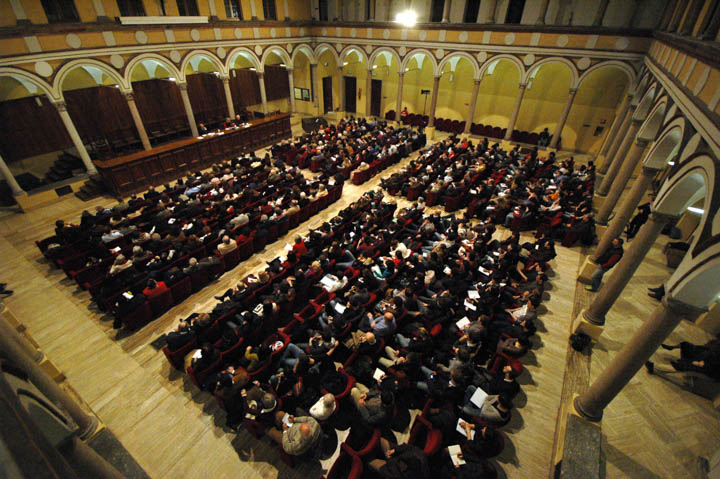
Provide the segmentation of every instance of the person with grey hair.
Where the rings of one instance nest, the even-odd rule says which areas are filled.
[[[237,242],[233,239],[231,239],[228,235],[224,235],[222,239],[221,243],[219,243],[217,248],[219,253],[223,256],[237,249]]]

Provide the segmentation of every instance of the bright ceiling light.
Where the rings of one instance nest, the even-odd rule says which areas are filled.
[[[687,210],[693,213],[700,214],[698,215],[702,215],[704,214],[704,210],[700,208],[694,207],[688,207]]]
[[[417,13],[411,10],[407,10],[400,12],[396,15],[395,22],[402,24],[403,26],[410,27],[414,26],[417,22]]]

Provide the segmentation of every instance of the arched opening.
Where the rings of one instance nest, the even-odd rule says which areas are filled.
[[[382,51],[374,57],[371,67],[371,114],[375,116],[385,117],[386,113],[396,109],[397,94],[398,88],[398,74],[400,67],[400,63],[397,56],[387,51]],[[399,112],[395,112],[396,114],[395,118],[398,118]]]
[[[49,172],[65,149],[75,154],[72,141],[47,91],[35,83],[19,75],[7,74],[0,74],[0,124],[4,133],[0,136],[0,154],[21,188],[27,192],[56,181]],[[15,200],[8,184],[0,176],[0,205],[7,206],[14,204]],[[84,171],[81,162],[78,167]]]
[[[339,76],[337,58],[329,47],[324,47],[317,52],[318,62],[317,72],[319,79],[320,87],[321,109],[323,113],[334,111],[339,107],[340,103],[338,93],[339,92],[337,80]]]
[[[366,102],[362,101],[368,93],[365,86],[367,82],[368,68],[366,57],[361,51],[355,48],[350,48],[342,58],[341,75],[340,81],[344,82],[342,90],[344,95],[344,110],[350,114],[370,114],[365,111],[366,107]]]
[[[526,88],[516,122],[515,129],[521,132],[537,133],[548,127],[550,134],[554,134],[555,127],[560,120],[568,98],[569,90],[572,85],[572,73],[565,63],[551,61],[535,68],[529,72]],[[565,141],[574,145],[576,134],[571,128],[566,134],[567,138],[563,137],[559,140],[565,149]]]
[[[518,86],[521,80],[521,72],[517,64],[506,58],[490,59],[484,68],[483,75],[479,86],[477,102],[473,120],[478,126],[478,131],[484,136],[490,136],[488,132],[494,128],[504,128],[508,125],[519,90]]]
[[[221,77],[222,73],[222,66],[217,59],[205,53],[196,53],[185,60],[183,73],[187,83],[187,92],[190,99],[195,120],[197,124],[203,123],[207,128],[212,129],[220,127],[228,116],[227,104]]]
[[[617,108],[629,86],[630,80],[626,72],[619,67],[607,66],[598,69],[590,73],[582,79],[572,105],[563,133],[563,148],[588,153],[597,153],[601,146],[605,135],[612,123]]]
[[[154,57],[131,62],[128,66],[126,77],[130,80],[136,104],[149,139],[153,145],[164,143],[180,136],[185,136],[191,133],[180,93],[176,83],[179,73],[169,62]]]
[[[298,48],[294,55],[292,66],[293,70],[294,92],[290,93],[294,95],[296,104],[296,110],[300,113],[311,114],[315,114],[313,99],[318,93],[313,91],[314,85],[312,85],[311,72],[311,62],[312,55],[304,48]]]
[[[228,63],[228,70],[231,94],[236,114],[240,114],[247,117],[254,116],[251,111],[258,112],[262,110],[262,105],[259,82],[259,77],[257,73],[259,64],[254,55],[248,51],[240,50],[230,55]]]
[[[412,55],[405,63],[402,97],[402,107],[407,109],[410,113],[418,114],[424,116],[429,116],[429,111],[435,72],[434,63],[428,54],[419,52]]]
[[[438,119],[450,120],[459,122],[453,126],[449,126],[445,129],[458,130],[460,123],[464,123],[474,84],[475,70],[474,66],[467,58],[460,56],[454,56],[442,65],[439,84],[438,100],[436,110],[436,124]]]
[[[271,50],[264,56],[263,61],[264,79],[267,103],[268,112],[286,112],[290,111],[289,96],[289,80],[286,67],[290,66],[288,60],[276,50]]]

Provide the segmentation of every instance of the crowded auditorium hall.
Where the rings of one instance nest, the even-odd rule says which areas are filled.
[[[0,443],[4,475],[15,478],[311,478],[336,479],[713,478],[720,470],[720,0],[626,0],[11,0],[0,4],[0,241]]]

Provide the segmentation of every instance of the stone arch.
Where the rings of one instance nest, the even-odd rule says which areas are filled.
[[[581,75],[578,82],[578,88],[580,87],[585,79],[593,73],[604,68],[615,68],[620,70],[627,75],[628,81],[628,85],[632,85],[636,80],[636,74],[631,66],[624,62],[611,60],[613,61],[605,61],[592,66]]]
[[[268,58],[271,54],[275,54],[281,58],[286,67],[290,68],[292,67],[290,55],[282,48],[278,46],[271,46],[265,50],[261,59],[261,67],[263,72]]]
[[[438,75],[438,65],[436,60],[433,54],[429,51],[425,49],[414,49],[407,54],[404,58],[399,71],[405,72],[407,66],[412,59],[419,55],[423,55],[427,56],[433,68],[433,75],[436,76]]]
[[[638,103],[634,113],[632,117],[633,120],[645,120],[650,110],[654,103],[655,98],[658,94],[659,86],[655,83],[651,85],[641,98]]]
[[[204,57],[210,61],[217,69],[218,73],[223,76],[227,76],[227,72],[224,65],[218,57],[212,53],[208,51],[204,50],[194,50],[186,55],[182,62],[180,69],[181,78],[182,82],[186,80],[186,70],[193,58],[200,57]]]
[[[339,56],[339,66],[344,62],[348,55],[354,52],[358,54],[361,60],[365,62],[366,67],[370,66],[369,61],[366,53],[361,49],[355,46],[349,46],[342,50]]]
[[[180,73],[171,61],[161,55],[153,53],[146,53],[137,56],[130,60],[126,66],[125,65],[124,77],[128,84],[132,84],[131,80],[133,71],[138,66],[149,60],[154,61],[160,64],[175,78],[180,78]]]
[[[444,66],[454,58],[461,58],[465,59],[469,61],[472,67],[473,71],[473,80],[476,80],[480,78],[479,73],[479,67],[475,58],[471,55],[467,53],[463,52],[453,52],[445,57],[440,63],[437,70],[438,74],[442,73]]]
[[[334,58],[336,65],[339,65],[340,63],[338,55],[335,49],[330,45],[326,43],[321,43],[315,47],[314,53],[316,58],[319,62],[320,57],[325,51],[329,51]]]
[[[36,87],[46,95],[51,101],[59,101],[62,97],[61,92],[57,90],[51,85],[42,79],[24,70],[12,67],[0,67],[0,76],[7,76],[22,82],[26,82],[30,83]]]
[[[55,77],[53,88],[56,91],[62,96],[62,85],[68,74],[70,72],[77,68],[89,67],[93,67],[98,69],[109,76],[119,87],[125,94],[131,91],[131,86],[119,72],[110,66],[97,60],[89,59],[80,59],[71,61],[63,65],[58,71]]]
[[[655,139],[665,121],[666,113],[669,107],[669,102],[668,97],[665,95],[657,101],[638,130],[637,137],[645,140],[652,141]]]
[[[368,63],[368,67],[372,68],[376,59],[380,56],[384,54],[388,54],[392,56],[397,62],[399,69],[402,64],[402,60],[401,58],[395,49],[387,47],[382,47],[374,50],[369,58]]]
[[[504,59],[509,61],[518,68],[520,83],[522,83],[525,76],[525,69],[522,63],[516,56],[507,54],[500,54],[492,57],[485,62],[479,69],[479,77],[482,78],[487,70],[494,64],[498,61]]]
[[[535,63],[526,73],[523,79],[523,83],[527,83],[532,76],[534,72],[539,71],[545,64],[556,63],[564,65],[567,67],[571,75],[571,81],[570,88],[577,88],[579,80],[577,69],[574,63],[567,59],[559,57],[549,57],[551,58],[546,58]]]
[[[230,51],[227,57],[225,67],[228,72],[231,70],[234,63],[238,56],[242,56],[250,62],[256,70],[260,70],[260,60],[253,51],[246,47],[237,47]]]
[[[293,51],[291,58],[293,66],[299,53],[305,54],[308,59],[310,63],[317,63],[317,59],[311,47],[307,44],[303,44],[296,47]]]
[[[679,119],[670,124],[659,134],[649,150],[642,164],[655,169],[663,169],[677,156],[687,139],[685,133],[685,127],[683,119]]]

